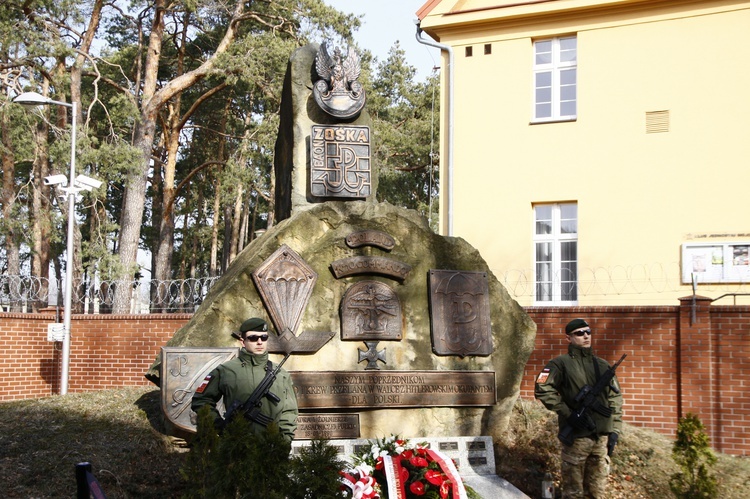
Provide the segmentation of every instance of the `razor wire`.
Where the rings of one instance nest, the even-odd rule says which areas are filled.
[[[203,301],[208,292],[219,277],[207,277],[170,280],[135,280],[131,281],[113,280],[78,280],[73,283],[71,300],[73,313],[88,313],[92,314],[111,313],[116,287],[125,286],[131,289],[130,308],[129,313],[139,314],[148,313],[193,313]],[[42,309],[63,307],[62,293],[64,280],[49,279],[31,276],[0,275],[0,312],[36,312]]]
[[[679,263],[675,262],[671,264],[658,263],[585,268],[579,269],[576,282],[579,300],[583,298],[596,298],[618,296],[661,295],[681,292],[688,294],[692,292],[689,288],[692,284],[682,282],[682,271]],[[534,298],[536,282],[533,269],[491,270],[513,298]],[[739,282],[702,282],[698,285],[702,293],[739,294],[750,292],[750,282],[737,281]],[[570,279],[563,279],[560,273],[553,273],[550,280],[557,285]]]
[[[219,277],[187,278],[186,279],[121,281],[92,280],[74,282],[72,300],[74,313],[111,313],[115,290],[119,285],[131,288],[131,305],[129,313],[137,314],[154,313],[193,313],[204,300],[208,292]],[[588,298],[623,297],[635,299],[639,296],[647,295],[652,298],[657,296],[681,292],[686,295],[691,293],[690,284],[683,283],[680,264],[657,264],[583,268],[579,270],[576,282],[578,300]],[[31,312],[50,307],[63,307],[62,292],[64,281],[37,277],[0,275],[0,312]],[[536,284],[533,268],[519,269],[491,270],[496,277],[514,299],[534,300]],[[698,287],[702,295],[740,295],[750,293],[750,282],[735,282],[709,283],[701,282]],[[562,281],[561,276],[552,274],[551,282],[558,284]]]

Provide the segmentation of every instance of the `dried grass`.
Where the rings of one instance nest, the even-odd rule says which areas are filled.
[[[164,498],[181,497],[185,486],[178,473],[187,449],[184,440],[166,436],[161,415],[159,390],[151,388],[127,388],[79,394],[73,394],[0,404],[0,481],[4,498],[37,498],[76,497],[75,464],[90,461],[94,473],[109,499],[128,498]],[[498,474],[532,497],[539,497],[544,473],[549,471],[559,483],[559,451],[555,418],[537,402],[518,400],[506,435],[495,447]],[[612,498],[670,498],[668,479],[677,469],[671,458],[672,440],[653,431],[626,425],[614,456],[610,481]],[[745,498],[750,487],[750,459],[719,454],[719,460],[714,470],[720,482],[720,498]]]

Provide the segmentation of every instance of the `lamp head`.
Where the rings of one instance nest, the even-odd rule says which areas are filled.
[[[13,99],[13,102],[26,106],[31,106],[31,107],[50,104],[50,99],[46,98],[43,96],[35,92],[24,92]]]

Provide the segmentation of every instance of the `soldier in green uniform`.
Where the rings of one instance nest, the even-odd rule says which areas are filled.
[[[273,366],[268,362],[268,327],[266,322],[259,318],[251,318],[242,323],[238,332],[243,344],[237,357],[219,366],[208,374],[196,390],[191,403],[192,410],[196,412],[205,405],[209,406],[215,418],[220,418],[216,405],[223,396],[225,408],[237,401],[244,403]],[[269,417],[278,425],[280,432],[287,441],[291,442],[297,425],[298,407],[292,381],[288,372],[281,368],[269,392],[280,398],[277,403],[267,397],[261,399],[261,414]],[[256,434],[266,430],[261,423],[252,422],[252,426]]]
[[[562,498],[604,498],[610,464],[610,458],[618,439],[622,424],[622,397],[617,379],[613,378],[608,388],[599,394],[599,400],[602,405],[611,409],[611,416],[606,417],[595,411],[586,411],[582,417],[576,417],[577,404],[574,400],[585,385],[594,386],[597,379],[610,367],[606,361],[594,355],[591,346],[592,330],[584,319],[574,319],[568,323],[565,331],[568,344],[568,353],[552,359],[537,377],[535,385],[535,397],[543,403],[546,408],[557,413],[561,431],[568,423],[574,428],[572,445],[562,444]]]

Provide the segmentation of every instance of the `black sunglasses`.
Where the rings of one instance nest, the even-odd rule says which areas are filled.
[[[259,339],[264,342],[268,340],[268,334],[263,334],[261,335],[249,335],[245,337],[245,340],[248,341],[253,342],[257,342]]]
[[[591,329],[587,329],[583,330],[580,330],[570,333],[578,337],[581,337],[585,335],[585,334],[592,335],[592,333]]]

